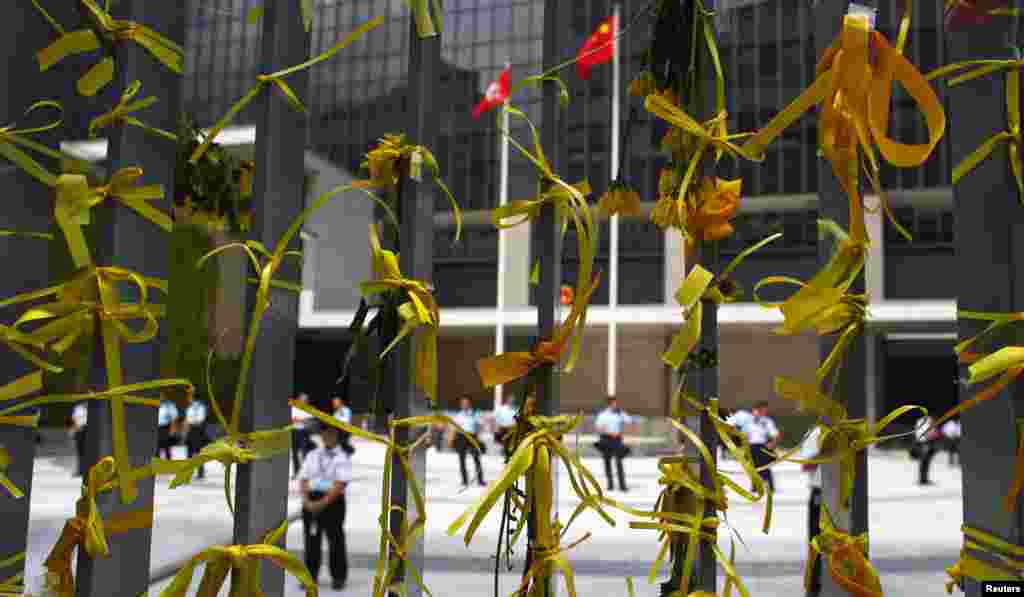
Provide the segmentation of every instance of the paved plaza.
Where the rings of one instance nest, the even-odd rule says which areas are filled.
[[[943,596],[944,568],[955,560],[959,551],[962,499],[960,470],[947,464],[945,453],[936,457],[933,466],[934,487],[916,487],[916,464],[903,454],[878,453],[870,456],[871,554],[887,595]],[[776,468],[777,491],[771,533],[760,533],[762,505],[749,505],[737,497],[730,500],[728,522],[744,540],[737,544],[737,566],[753,597],[799,596],[806,548],[806,478],[796,465],[784,464]],[[468,549],[459,538],[446,535],[446,526],[484,490],[477,487],[461,491],[456,454],[428,451],[428,520],[425,581],[435,596],[493,595],[493,554],[497,539],[497,512],[481,528]],[[206,480],[171,491],[168,477],[158,480],[152,561],[155,582],[149,594],[154,595],[170,582],[166,572],[207,545],[230,542],[232,522],[223,500],[223,468],[209,464]],[[618,514],[614,528],[589,513],[579,518],[565,539],[571,542],[589,530],[591,538],[570,552],[579,595],[626,595],[625,577],[634,577],[638,596],[657,596],[658,588],[645,580],[657,549],[655,531],[628,530],[628,516]],[[369,595],[378,542],[377,521],[384,449],[364,442],[356,442],[355,480],[349,491],[346,527],[351,569],[348,588],[332,593],[325,563],[319,580],[322,594]],[[79,483],[69,475],[72,457],[59,453],[38,457],[33,487],[27,589],[37,590],[42,562],[72,510]],[[656,458],[632,458],[627,461],[630,492],[611,495],[637,508],[650,509],[658,494]],[[564,521],[576,505],[566,481],[560,484],[560,510]],[[301,557],[302,527],[298,521],[288,530],[288,547]],[[501,461],[492,449],[483,459],[489,482],[500,472]],[[513,592],[519,570],[503,573],[499,582],[502,596]],[[599,458],[584,460],[603,482],[603,469]],[[728,553],[731,532],[720,531],[721,548]],[[304,595],[295,581],[289,578],[287,595]],[[300,502],[293,484],[290,510],[297,514]],[[725,461],[723,469],[737,469],[734,462]],[[516,556],[521,559],[524,549],[519,546]]]

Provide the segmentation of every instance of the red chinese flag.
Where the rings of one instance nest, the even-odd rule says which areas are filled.
[[[501,73],[498,80],[491,83],[487,89],[484,97],[473,110],[473,118],[479,118],[483,113],[494,109],[498,107],[506,101],[510,95],[511,81],[511,77],[510,68],[506,68]]]
[[[590,36],[578,52],[576,65],[579,77],[583,80],[588,80],[593,66],[604,64],[613,61],[615,49],[615,35],[616,29],[615,16],[613,15],[600,24],[596,31]]]

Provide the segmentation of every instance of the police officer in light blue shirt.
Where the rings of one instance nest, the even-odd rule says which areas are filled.
[[[171,448],[173,444],[172,428],[179,416],[178,410],[174,402],[165,399],[161,401],[158,414],[158,456],[167,460],[171,460]]]
[[[205,403],[198,399],[194,399],[186,410],[186,421],[187,429],[185,435],[188,454],[188,458],[191,458],[200,452],[209,442],[207,431],[207,415],[208,411]],[[197,477],[201,479],[205,478],[204,466],[200,466],[197,472]]]
[[[499,444],[503,446],[507,456],[511,448],[509,442],[516,423],[517,409],[513,397],[504,397],[502,404],[495,410],[495,439]]]
[[[483,486],[487,485],[484,478],[480,456],[480,452],[461,434],[456,433],[454,439],[454,446],[459,457],[460,469],[463,487],[468,487],[469,481],[466,465],[466,453],[471,453],[476,465],[478,485]],[[455,415],[454,420],[463,432],[474,437],[480,446],[483,446],[478,437],[481,426],[480,416],[473,408],[470,398],[464,397],[460,400],[461,410]]]
[[[623,463],[623,458],[629,454],[629,449],[623,442],[624,425],[632,423],[632,418],[620,409],[616,397],[609,397],[607,408],[600,412],[595,421],[595,426],[599,434],[599,440],[595,446],[602,455],[604,462],[609,491],[614,491],[614,485],[612,471],[612,460],[616,460],[620,491],[627,492]]]
[[[340,421],[350,425],[352,424],[352,411],[341,397],[337,396],[332,399],[333,416]],[[347,431],[339,430],[339,446],[351,456],[355,450],[351,443],[351,434]]]

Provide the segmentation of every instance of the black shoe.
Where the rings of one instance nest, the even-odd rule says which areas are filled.
[[[612,492],[610,491],[615,491],[614,486],[612,485],[608,485],[607,487],[607,491]]]
[[[331,586],[333,591],[334,590],[343,590],[346,584],[344,581],[340,581],[334,580],[336,581],[333,581]]]
[[[486,487],[486,482],[482,480],[479,480],[477,484],[481,487]]]
[[[935,485],[935,483],[929,480],[925,480],[927,481],[919,481],[918,485],[923,486],[928,486]]]
[[[627,493],[629,490],[629,488],[625,486],[622,486],[620,490],[623,493]]]

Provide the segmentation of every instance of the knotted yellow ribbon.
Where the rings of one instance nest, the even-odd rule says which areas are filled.
[[[139,215],[169,232],[174,226],[170,216],[146,202],[164,198],[163,185],[140,185],[136,184],[143,174],[142,168],[124,168],[114,173],[106,185],[91,187],[86,177],[78,174],[61,174],[54,184],[56,192],[55,217],[67,241],[72,258],[77,268],[92,265],[92,260],[82,227],[90,222],[90,209],[109,198],[113,198]]]
[[[128,125],[135,126],[156,135],[172,141],[177,142],[177,135],[159,128],[149,126],[130,114],[149,107],[159,101],[154,95],[137,101],[132,101],[141,89],[141,81],[136,80],[124,91],[117,104],[110,111],[92,119],[89,126],[89,138],[95,138],[99,130],[107,127],[119,125]]]
[[[477,370],[483,386],[487,388],[505,384],[523,377],[536,368],[547,364],[556,365],[559,361],[566,345],[575,331],[577,340],[581,335],[580,322],[584,315],[584,310],[600,281],[600,273],[594,275],[593,280],[582,296],[576,296],[570,313],[555,331],[551,340],[542,340],[529,352],[509,352],[477,360]]]
[[[204,550],[192,558],[175,576],[173,581],[160,593],[160,597],[185,597],[191,584],[196,568],[201,564],[205,564],[205,569],[195,597],[216,597],[220,592],[229,574],[233,572],[229,597],[263,596],[261,576],[261,561],[266,560],[278,566],[296,578],[304,586],[307,597],[315,597],[319,594],[316,582],[302,562],[283,548],[276,545],[288,528],[287,519],[276,529],[267,534],[261,543],[250,545],[214,546]]]
[[[638,216],[642,214],[641,199],[638,191],[621,181],[613,181],[609,188],[599,201],[599,211],[605,218],[613,215]]]
[[[15,499],[20,499],[24,497],[24,493],[12,482],[5,472],[10,464],[10,456],[7,450],[0,444],[0,487],[3,487]]]
[[[95,499],[97,493],[113,486],[117,468],[113,458],[105,457],[92,467],[83,483],[82,496],[76,503],[76,516],[67,521],[57,542],[52,549],[45,563],[47,587],[62,597],[74,596],[74,578],[71,571],[71,560],[76,547],[83,547],[90,557],[109,557],[109,549],[105,535],[121,533],[136,529],[148,528],[152,525],[153,515],[152,506],[135,511],[115,514],[105,521],[100,517]]]
[[[184,67],[184,51],[181,46],[147,27],[132,21],[115,19],[98,5],[95,0],[79,0],[91,27],[66,33],[61,30],[61,36],[49,46],[36,54],[41,71],[45,71],[68,56],[99,50],[101,46],[101,38],[110,45],[130,41],[142,46],[155,58],[173,72],[182,75]],[[77,86],[79,93],[86,96],[93,96],[111,82],[114,72],[114,57],[108,55],[86,72],[79,80]],[[56,28],[56,22],[36,3],[36,7]]]
[[[868,533],[853,536],[835,526],[827,505],[823,504],[820,517],[821,533],[811,541],[812,553],[812,560],[808,561],[805,581],[810,579],[810,571],[817,557],[822,556],[826,559],[831,576],[836,583],[855,597],[882,597],[882,587],[877,573],[867,558],[868,548]]]
[[[957,562],[946,570],[951,579],[946,584],[947,593],[952,593],[953,586],[960,586],[964,577],[980,580],[999,581],[1024,581],[1024,547],[1012,544],[992,534],[975,529],[965,524],[960,528],[964,535],[964,544]],[[970,551],[984,553],[998,560],[998,563],[992,563],[976,558]]]
[[[7,159],[44,184],[51,187],[55,185],[56,179],[47,169],[22,150],[19,146],[27,148],[51,158],[59,160],[69,157],[44,145],[29,139],[25,136],[52,130],[62,125],[62,117],[41,126],[22,129],[17,129],[14,123],[0,128],[0,155]],[[26,111],[22,117],[27,117],[34,111],[45,108],[52,108],[63,114],[63,107],[59,102],[48,100],[34,102]]]
[[[364,296],[393,291],[403,292],[410,299],[399,307],[399,314],[404,323],[400,331],[382,353],[382,358],[403,338],[414,331],[418,333],[415,362],[412,372],[416,384],[435,405],[437,400],[437,338],[440,321],[439,309],[433,296],[432,287],[422,282],[403,277],[399,267],[398,256],[391,251],[382,249],[375,224],[370,224],[369,230],[374,280],[361,283],[360,290]]]
[[[0,581],[0,597],[21,597],[24,589],[23,583],[24,573],[22,572],[8,578]],[[0,562],[0,569],[8,568],[25,560],[25,552],[21,552],[1,561]]]
[[[946,121],[943,109],[934,91],[919,71],[902,56],[912,3],[907,2],[898,44],[895,48],[879,33],[873,29],[866,15],[846,15],[840,35],[825,53],[817,67],[818,77],[811,86],[743,145],[746,155],[763,156],[765,148],[804,113],[816,105],[820,105],[819,144],[850,200],[850,220],[851,236],[856,239],[867,239],[859,184],[862,153],[866,160],[865,170],[890,220],[905,237],[909,236],[890,211],[879,181],[879,163],[875,153],[876,146],[883,159],[897,167],[905,168],[919,166],[927,159],[945,132]],[[928,142],[918,145],[901,144],[887,136],[893,82],[901,84],[923,113],[928,129]]]
[[[331,58],[337,53],[358,39],[367,32],[384,23],[384,16],[378,16],[354,30],[332,47],[315,57],[303,63],[268,74],[260,74],[256,76],[257,83],[239,100],[233,105],[208,133],[203,143],[196,148],[190,157],[189,161],[195,164],[209,148],[222,130],[232,122],[235,117],[269,85],[275,86],[294,109],[299,112],[305,114],[306,108],[292,89],[283,79],[288,76]]]

